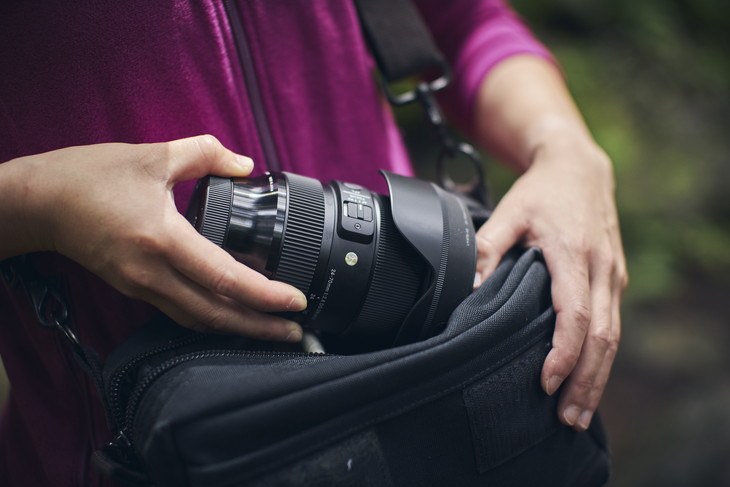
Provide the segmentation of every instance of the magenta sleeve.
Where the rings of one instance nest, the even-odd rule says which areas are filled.
[[[473,125],[475,99],[482,81],[492,68],[501,61],[513,55],[526,54],[535,55],[556,62],[546,47],[537,40],[514,11],[502,0],[416,0],[416,3],[453,71],[453,80],[440,98],[449,116],[469,133]]]

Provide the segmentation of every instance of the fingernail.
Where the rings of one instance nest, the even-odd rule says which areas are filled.
[[[577,426],[581,428],[583,430],[587,430],[590,425],[593,413],[590,411],[583,411],[577,421]]]
[[[253,167],[253,161],[251,158],[237,154],[236,157],[236,161],[238,164],[241,170],[246,171],[250,171]]]
[[[307,301],[305,296],[301,293],[294,295],[291,300],[287,306],[287,311],[301,311],[307,308]]]
[[[560,376],[554,375],[549,378],[546,383],[545,392],[549,395],[553,395],[561,385],[564,379]]]
[[[575,425],[577,418],[580,413],[580,409],[574,405],[569,405],[564,411],[563,416],[567,424],[571,426]]]
[[[292,322],[287,325],[289,332],[285,339],[286,342],[301,342],[303,334],[303,330],[299,324]]]
[[[481,274],[477,272],[475,275],[473,285],[473,289],[477,289],[482,283],[482,279]]]

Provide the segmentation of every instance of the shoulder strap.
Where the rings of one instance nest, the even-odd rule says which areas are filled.
[[[431,35],[419,13],[409,0],[355,0],[358,13],[366,40],[384,78],[389,82],[442,69],[446,64]]]

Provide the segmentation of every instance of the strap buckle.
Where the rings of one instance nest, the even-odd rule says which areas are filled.
[[[455,147],[444,147],[441,152],[437,160],[437,172],[439,183],[444,189],[453,193],[464,195],[484,205],[487,212],[485,219],[491,214],[492,202],[485,181],[484,170],[482,162],[474,147],[467,143],[463,142],[458,142]],[[457,159],[462,159],[467,161],[473,173],[470,179],[464,182],[456,182],[451,176],[448,170],[448,166],[453,165]]]
[[[437,160],[437,169],[438,181],[441,187],[452,193],[471,199],[468,206],[472,214],[479,214],[479,221],[485,221],[491,213],[492,204],[485,178],[483,164],[479,155],[472,145],[456,139],[449,133],[441,111],[434,96],[433,83],[421,82],[412,92],[415,100],[419,101],[424,110],[428,123],[435,131],[441,144],[441,151]],[[446,166],[453,166],[457,159],[466,159],[471,167],[472,173],[470,179],[462,183],[454,182]]]
[[[84,356],[81,344],[75,334],[67,324],[69,313],[68,304],[63,294],[54,280],[41,276],[33,267],[27,256],[23,255],[2,262],[3,276],[8,283],[13,286],[20,283],[23,287],[31,301],[37,318],[41,326],[50,329],[56,329],[61,331],[74,350]]]
[[[385,77],[381,76],[381,83],[383,91],[391,104],[395,106],[402,106],[413,102],[420,98],[419,92],[425,89],[429,92],[434,93],[439,91],[446,87],[451,82],[451,71],[447,63],[442,60],[439,64],[439,71],[437,76],[433,79],[429,81],[423,81],[419,82],[416,88],[400,93],[395,93],[392,89],[391,84]]]

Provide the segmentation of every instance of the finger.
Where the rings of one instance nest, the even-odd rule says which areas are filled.
[[[591,320],[591,300],[587,258],[574,258],[572,252],[560,251],[558,256],[554,255],[556,251],[546,247],[543,252],[552,278],[552,290],[553,306],[556,313],[556,323],[552,341],[552,348],[545,360],[542,373],[542,384],[546,393],[552,395],[574,369],[579,359]]]
[[[612,243],[614,251],[617,256],[614,280],[614,298],[619,305],[622,297],[622,296],[629,283],[629,278],[620,234],[617,230],[612,237]]]
[[[261,274],[239,263],[227,253],[197,233],[181,215],[176,220],[177,229],[171,233],[178,237],[170,244],[169,255],[171,265],[188,278],[211,292],[230,298],[254,310],[265,312],[300,311],[307,307],[306,297],[299,289],[284,283],[270,280]]]
[[[568,408],[571,407],[569,394],[564,394],[561,398],[559,411],[563,411],[563,422],[569,424],[565,417],[568,416],[570,420],[575,416],[574,426],[576,430],[581,431],[588,429],[607,384],[616,355],[620,338],[620,312],[619,310],[620,304],[614,293],[614,299],[612,305],[612,331],[609,345],[605,353],[603,361],[598,372],[593,381],[593,386],[586,396],[584,406],[568,412]]]
[[[477,249],[477,262],[474,288],[479,287],[494,271],[504,255],[508,251],[519,242],[524,234],[526,227],[518,211],[514,211],[515,205],[498,205],[491,217],[479,230],[476,235]]]
[[[612,282],[613,270],[604,268],[596,272],[596,276],[591,282],[591,320],[578,362],[571,374],[561,394],[560,418],[566,424],[573,426],[579,430],[586,429],[602,394],[605,382],[600,374],[606,365],[607,353],[614,339],[613,321],[613,290]]]
[[[617,268],[613,275],[612,299],[611,304],[611,330],[610,339],[601,368],[594,382],[594,386],[587,399],[587,404],[584,410],[578,417],[576,424],[576,428],[580,430],[584,430],[588,428],[594,413],[597,409],[601,398],[605,389],[619,346],[621,335],[621,322],[620,309],[621,297],[625,288],[627,283],[627,279],[622,249],[619,242],[618,248],[613,248],[619,256],[617,263]]]
[[[176,140],[165,144],[169,163],[169,172],[168,179],[172,184],[202,177],[209,174],[213,174],[224,177],[244,177],[249,175],[253,168],[253,161],[249,158],[235,153],[227,149],[213,135],[203,135],[194,137]]]
[[[605,265],[594,273],[600,276],[610,275],[610,292],[602,291],[593,293],[594,296],[604,296],[610,293],[610,311],[601,310],[601,304],[593,304],[593,315],[610,316],[610,329],[608,341],[602,361],[595,376],[591,378],[591,366],[583,366],[583,359],[592,356],[596,358],[600,355],[600,351],[590,352],[592,337],[594,333],[590,332],[583,354],[561,397],[559,410],[562,421],[566,424],[574,425],[575,430],[582,431],[588,428],[605,389],[618,348],[621,332],[620,303],[622,294],[628,282],[625,260],[617,226],[611,233],[611,253],[604,253],[605,256],[614,256],[614,258],[607,257],[602,261]],[[584,384],[576,388],[584,390],[575,390],[574,384]],[[591,323],[591,329],[595,328],[595,324]],[[598,287],[594,284],[594,290]],[[588,370],[584,374],[583,369]]]
[[[165,283],[164,287],[154,290],[149,290],[145,299],[181,325],[203,332],[232,333],[270,341],[300,342],[302,337],[301,325],[286,319],[247,308],[228,298],[213,293],[173,270],[166,270],[159,273]]]
[[[576,429],[583,430],[588,429],[592,417],[598,406],[606,386],[618,350],[621,334],[621,319],[620,312],[621,298],[628,281],[624,256],[619,233],[617,231],[612,233],[612,254],[616,257],[615,264],[607,266],[612,277],[611,282],[610,329],[609,342],[599,372],[595,378],[593,387],[587,396],[585,408],[576,421]]]

